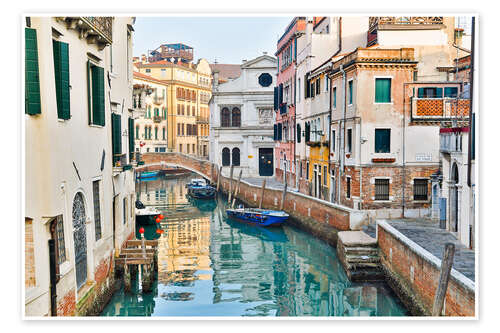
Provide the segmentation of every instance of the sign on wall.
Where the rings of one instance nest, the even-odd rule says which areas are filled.
[[[272,122],[273,118],[273,113],[271,109],[260,109],[258,110],[259,114],[259,124],[262,125],[270,125],[274,122]]]
[[[416,161],[419,162],[428,162],[432,161],[432,154],[428,153],[417,153],[415,156]]]

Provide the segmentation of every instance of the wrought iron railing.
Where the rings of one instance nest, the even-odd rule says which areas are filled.
[[[384,24],[395,25],[436,25],[443,24],[443,17],[369,17],[369,25],[370,29],[375,26]]]
[[[104,38],[110,43],[112,43],[112,33],[113,17],[94,16],[96,17],[80,17],[83,21],[89,25],[100,35]]]

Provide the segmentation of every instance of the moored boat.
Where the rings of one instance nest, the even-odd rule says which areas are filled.
[[[148,179],[157,177],[159,174],[159,172],[157,171],[146,171],[144,172],[138,173],[137,176],[138,179]]]
[[[288,220],[289,215],[283,211],[268,210],[264,209],[252,208],[239,208],[235,209],[228,209],[226,210],[228,217],[244,222],[254,224],[260,226],[276,226],[280,225],[284,223]]]
[[[156,223],[155,219],[161,212],[153,207],[149,206],[145,206],[141,201],[137,200],[135,204],[136,206],[136,223],[140,225],[149,225],[154,224]]]
[[[203,179],[192,179],[190,183],[186,184],[186,186],[188,190],[188,195],[196,199],[211,199],[215,197],[216,193],[216,189],[212,186],[211,186]]]

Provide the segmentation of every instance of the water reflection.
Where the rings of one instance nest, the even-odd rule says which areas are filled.
[[[161,224],[162,234],[151,233],[151,237],[157,237],[159,241],[158,281],[154,283],[154,293],[143,294],[138,284],[132,294],[116,293],[102,315],[207,316],[395,316],[406,315],[406,311],[385,284],[354,284],[349,282],[337,257],[335,249],[305,233],[290,227],[274,228],[255,227],[227,219],[224,213],[225,201],[222,197],[213,202],[187,199],[185,186],[190,177],[181,179],[160,179],[141,184],[138,194],[143,202],[159,208],[165,217]]]

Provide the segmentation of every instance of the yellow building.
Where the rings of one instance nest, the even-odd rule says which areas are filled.
[[[208,158],[208,130],[209,108],[208,103],[211,97],[211,70],[209,64],[205,59],[201,59],[195,64],[189,62],[162,60],[150,62],[144,56],[141,61],[134,64],[138,72],[162,81],[168,86],[167,93],[167,133],[168,151],[179,152]]]

